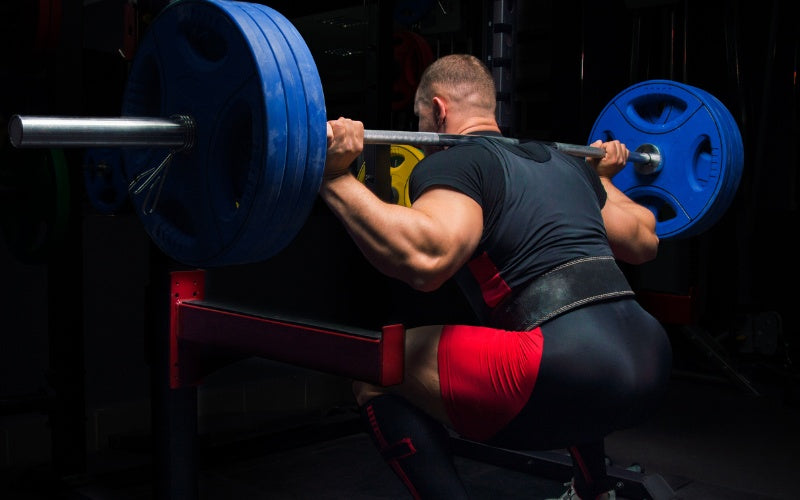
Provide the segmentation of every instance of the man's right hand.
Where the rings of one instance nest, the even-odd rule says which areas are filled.
[[[327,148],[324,175],[325,179],[331,179],[347,173],[354,160],[362,153],[363,149],[364,126],[362,122],[341,117],[327,122]]]

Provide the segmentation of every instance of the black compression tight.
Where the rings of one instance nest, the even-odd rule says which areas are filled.
[[[669,381],[672,357],[668,339],[661,325],[631,298],[585,306],[542,325],[543,351],[539,373],[532,395],[520,413],[491,440],[492,444],[520,449],[557,449],[580,443],[598,442],[611,432],[639,424],[651,415],[661,402]]]
[[[373,398],[361,408],[361,415],[368,432],[383,458],[401,480],[414,498],[431,499],[467,499],[467,493],[455,467],[450,449],[449,436],[444,426],[399,396],[387,394]]]
[[[672,360],[671,348],[665,332],[657,320],[643,311],[635,300],[626,299],[587,306],[559,317],[542,325],[543,354],[536,384],[531,397],[521,412],[489,442],[494,445],[519,449],[546,449],[567,448],[573,460],[573,480],[576,491],[581,498],[593,498],[613,487],[606,474],[603,440],[609,433],[639,424],[657,410],[668,385]]]

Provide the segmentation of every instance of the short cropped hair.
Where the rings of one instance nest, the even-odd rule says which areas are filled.
[[[420,78],[416,95],[416,101],[428,102],[436,95],[444,95],[453,101],[466,103],[483,108],[494,114],[496,103],[496,89],[493,77],[486,65],[475,56],[467,54],[453,54],[440,57],[427,67]]]

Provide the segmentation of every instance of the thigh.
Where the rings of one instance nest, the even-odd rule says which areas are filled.
[[[542,337],[540,327],[527,331],[511,331],[488,327],[459,325],[444,327],[439,346],[439,368],[442,399],[454,430],[466,438],[477,441],[485,441],[506,425],[526,404],[536,383],[542,352]]]
[[[375,396],[386,393],[401,395],[413,404],[467,438],[482,441],[493,435],[513,418],[527,402],[536,382],[542,350],[542,337],[540,328],[525,332],[506,331],[488,327],[459,325],[413,328],[406,332],[405,372],[403,383],[394,386],[382,387],[360,382],[355,382],[354,389],[358,402],[362,405]]]
[[[403,381],[397,385],[385,387],[358,381],[354,382],[353,387],[358,403],[362,405],[375,396],[386,393],[392,393],[402,396],[407,400],[444,424],[451,425],[442,401],[440,383],[438,363],[438,348],[442,330],[442,325],[436,325],[408,329],[405,334],[404,374]]]

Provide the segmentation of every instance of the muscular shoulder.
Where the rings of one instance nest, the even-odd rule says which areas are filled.
[[[493,190],[502,184],[503,177],[502,172],[498,165],[499,160],[495,154],[483,145],[476,142],[457,145],[430,155],[424,158],[413,170],[410,179],[409,191],[412,202],[426,190],[435,186],[446,186],[457,190],[469,196],[482,205],[487,190]]]

